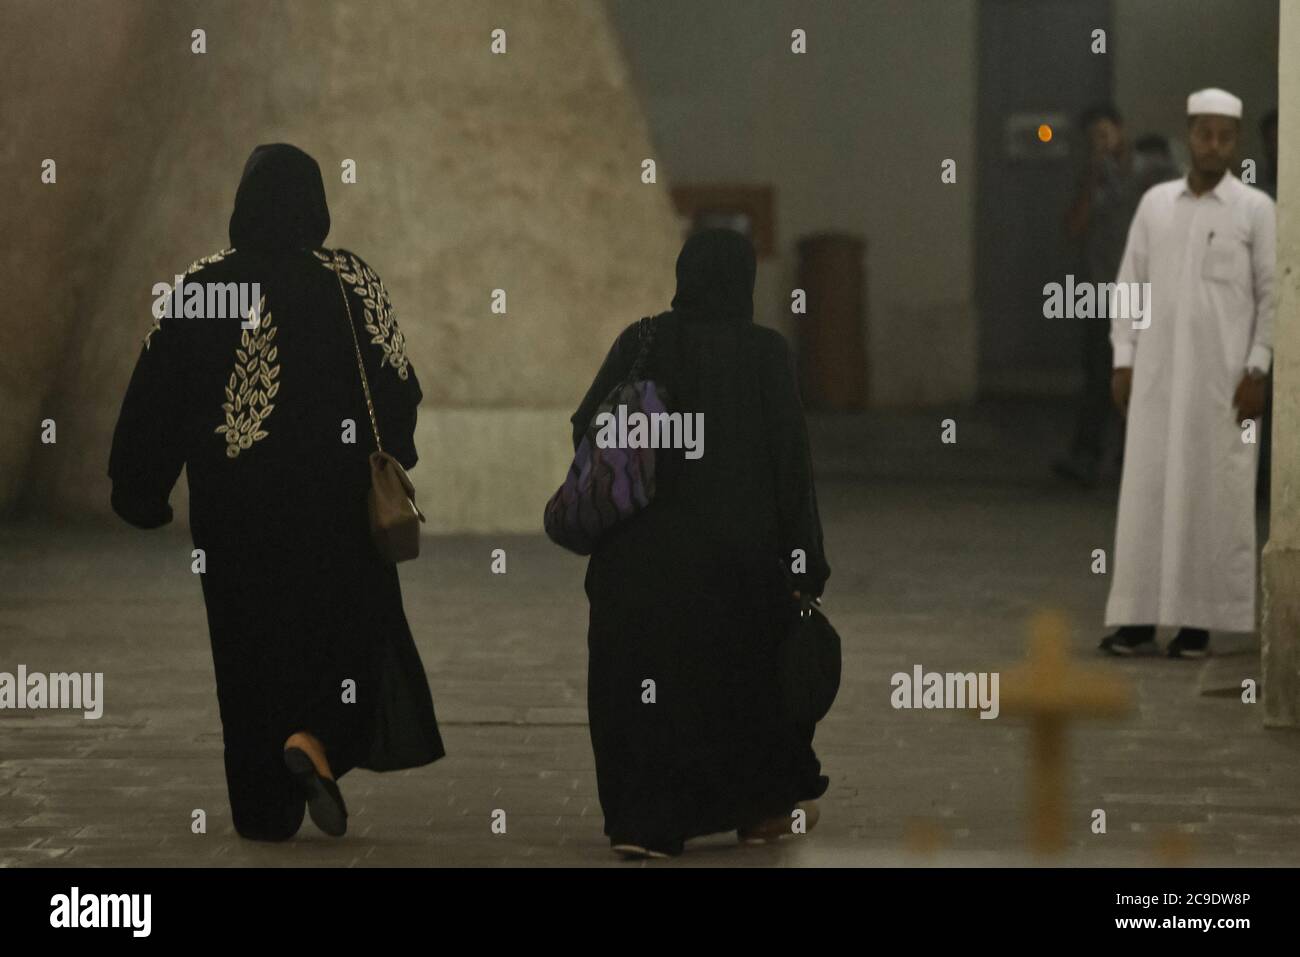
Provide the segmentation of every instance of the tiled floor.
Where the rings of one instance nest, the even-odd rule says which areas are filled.
[[[581,563],[536,536],[426,539],[424,557],[401,570],[408,614],[431,682],[449,756],[431,767],[383,776],[357,770],[341,781],[352,813],[347,838],[332,841],[305,824],[297,839],[281,846],[241,841],[231,829],[222,768],[220,732],[202,602],[184,533],[89,525],[50,529],[26,523],[0,528],[0,671],[104,671],[106,706],[98,721],[61,713],[0,711],[0,865],[613,865],[603,833],[585,717],[585,611]],[[947,451],[929,446],[911,462],[912,479],[874,469],[845,421],[815,426],[828,553],[834,569],[825,604],[845,641],[844,682],[836,707],[819,729],[816,744],[831,782],[819,827],[806,839],[769,848],[738,848],[728,836],[692,842],[685,857],[666,866],[1019,863],[1024,861],[1026,730],[1008,717],[983,722],[955,712],[892,709],[890,675],[919,665],[934,671],[994,671],[1024,655],[1027,618],[1042,608],[1059,609],[1073,622],[1072,647],[1082,661],[1133,682],[1140,706],[1128,719],[1077,725],[1070,733],[1069,851],[1059,861],[1087,864],[1219,863],[1250,866],[1300,863],[1300,733],[1262,728],[1259,708],[1233,695],[1201,695],[1201,665],[1164,659],[1119,663],[1095,656],[1107,580],[1089,571],[1091,549],[1111,546],[1114,492],[1073,493],[1038,477],[1045,470],[967,449],[965,459],[930,466]],[[1259,673],[1254,640],[1216,636],[1218,656],[1204,686],[1229,688]],[[491,549],[507,549],[508,575],[490,574]],[[1089,829],[1096,807],[1107,812],[1107,834]],[[191,833],[193,810],[206,811],[207,834]],[[506,834],[490,829],[495,809],[506,811]]]

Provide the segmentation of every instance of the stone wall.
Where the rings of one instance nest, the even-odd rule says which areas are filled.
[[[244,0],[220,4],[127,2],[110,4],[8,0],[0,10],[0,54],[9,75],[4,172],[20,200],[4,214],[7,235],[29,237],[6,248],[4,263],[20,308],[0,316],[13,349],[0,352],[4,447],[0,507],[68,515],[107,509],[106,455],[120,400],[150,318],[151,287],[227,243],[227,222],[242,163],[254,144],[286,140],[304,148],[321,162],[334,223],[328,242],[359,251],[386,280],[426,397],[420,411],[418,484],[434,530],[532,530],[568,459],[567,419],[619,328],[643,314],[667,307],[680,232],[662,175],[655,186],[642,184],[640,163],[654,148],[602,4],[590,2],[360,0],[326,4]],[[39,420],[49,415],[59,423],[56,446],[38,443]],[[40,161],[48,155],[59,161],[57,185],[40,185]],[[491,55],[491,31],[505,29],[508,53]],[[491,291],[507,291],[507,315],[490,312]],[[191,30],[206,30],[207,53],[191,53]],[[342,160],[356,160],[357,183],[341,183]]]

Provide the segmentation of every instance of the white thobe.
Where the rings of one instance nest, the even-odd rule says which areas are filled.
[[[1106,625],[1166,625],[1229,631],[1252,631],[1255,627],[1256,557],[1255,500],[1259,421],[1254,422],[1255,443],[1238,419],[1232,398],[1247,367],[1267,370],[1270,364],[1274,310],[1275,206],[1269,196],[1226,173],[1214,190],[1196,197],[1184,179],[1156,185],[1144,195],[1132,221],[1117,283],[1150,283],[1149,326],[1135,330],[1133,316],[1110,316],[1115,367],[1133,367],[1117,525],[1112,584],[1106,609]]]

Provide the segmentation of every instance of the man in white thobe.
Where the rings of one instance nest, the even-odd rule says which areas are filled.
[[[1186,178],[1154,186],[1143,195],[1131,226],[1116,284],[1150,283],[1144,314],[1120,314],[1112,293],[1113,394],[1128,421],[1117,523],[1113,579],[1105,616],[1107,626],[1121,626],[1100,644],[1112,654],[1154,654],[1157,625],[1180,629],[1167,648],[1171,657],[1201,657],[1209,652],[1209,630],[1247,632],[1255,629],[1256,555],[1255,498],[1259,418],[1266,398],[1274,309],[1275,213],[1273,200],[1231,174],[1241,125],[1241,100],[1213,88],[1192,94],[1188,101],[1188,142],[1193,167]]]

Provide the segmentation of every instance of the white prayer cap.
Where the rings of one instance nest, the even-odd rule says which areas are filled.
[[[1237,97],[1221,89],[1215,88],[1208,88],[1193,93],[1188,97],[1187,106],[1188,115],[1208,114],[1228,116],[1240,119],[1242,115],[1242,101]]]

